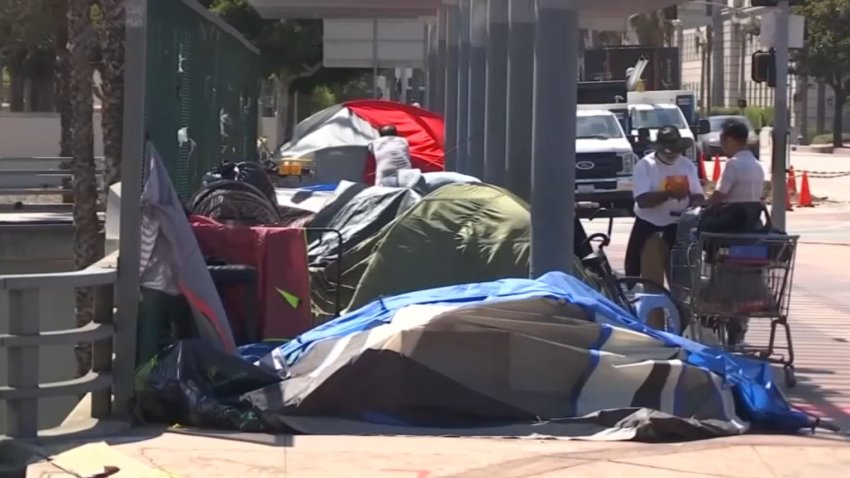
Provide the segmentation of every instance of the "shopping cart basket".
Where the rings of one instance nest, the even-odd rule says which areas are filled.
[[[794,366],[794,353],[788,318],[797,242],[800,236],[790,236],[779,233],[749,234],[719,234],[702,232],[685,247],[677,243],[677,252],[671,256],[673,276],[681,279],[676,285],[674,295],[685,303],[693,324],[699,324],[703,327],[693,327],[692,338],[705,343],[704,329],[713,330],[720,345],[727,350],[783,365],[786,384],[790,387],[795,385]],[[730,340],[730,329],[752,320],[770,320],[769,342],[762,347]],[[776,344],[777,331],[781,327],[787,345],[781,347]],[[688,273],[687,281],[681,280]]]

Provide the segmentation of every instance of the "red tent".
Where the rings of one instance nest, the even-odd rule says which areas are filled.
[[[419,107],[383,100],[358,100],[337,105],[318,112],[295,126],[292,140],[279,149],[282,159],[310,158],[318,163],[317,174],[327,177],[318,178],[318,182],[329,182],[342,179],[361,180],[365,170],[367,178],[374,173],[374,161],[369,158],[367,147],[371,141],[379,137],[378,129],[386,124],[395,126],[400,135],[409,141],[413,167],[429,172],[444,170],[444,122],[442,116]]]

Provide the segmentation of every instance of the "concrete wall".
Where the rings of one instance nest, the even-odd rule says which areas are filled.
[[[72,249],[73,231],[71,225],[43,226],[9,226],[0,224],[0,274],[42,273],[74,270]],[[42,289],[39,319],[43,331],[75,328],[73,291],[65,289]],[[48,382],[72,379],[76,371],[76,362],[72,346],[41,347],[40,360],[40,381]],[[40,400],[40,428],[50,428],[60,424],[77,403],[77,397],[58,397]],[[8,332],[8,295],[0,291],[0,334]],[[0,385],[7,384],[7,358],[5,349],[0,348]],[[6,415],[5,403],[0,401],[0,436],[5,428]]]
[[[59,115],[54,113],[12,113],[0,111],[0,157],[21,156],[27,157],[36,156],[54,157],[58,155],[61,132]],[[94,113],[95,156],[103,156],[102,141],[102,133],[100,113]]]

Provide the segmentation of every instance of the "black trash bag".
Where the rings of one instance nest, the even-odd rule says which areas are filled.
[[[162,352],[138,370],[136,377],[136,398],[137,412],[142,420],[151,423],[177,424],[185,426],[255,433],[265,433],[274,431],[249,402],[241,400],[243,394],[280,382],[280,378],[275,374],[257,367],[237,357],[230,355],[199,340],[188,340],[178,342]]]

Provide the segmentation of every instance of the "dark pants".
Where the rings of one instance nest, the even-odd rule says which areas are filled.
[[[641,276],[641,256],[647,241],[653,234],[661,233],[663,241],[667,244],[668,248],[672,249],[675,241],[677,226],[675,223],[670,225],[661,227],[636,217],[629,239],[626,251],[625,260],[625,275],[631,277],[637,277]]]

